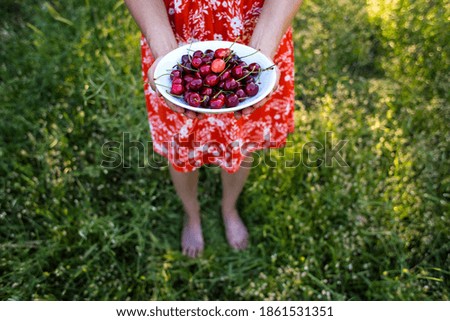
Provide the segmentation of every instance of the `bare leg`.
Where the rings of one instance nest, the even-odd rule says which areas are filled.
[[[178,172],[170,165],[169,168],[173,184],[178,195],[182,202],[186,214],[186,218],[182,234],[182,253],[190,257],[197,257],[203,251],[204,245],[201,226],[200,211],[200,206],[197,198],[198,176],[198,171],[190,172],[186,173]]]
[[[231,174],[222,169],[221,173],[223,190],[222,203],[222,214],[224,222],[227,239],[230,246],[235,249],[241,250],[246,248],[248,244],[248,232],[236,209],[236,203],[248,177],[251,167],[251,158],[246,158],[237,172]]]

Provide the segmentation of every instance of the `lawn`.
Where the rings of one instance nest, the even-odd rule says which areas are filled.
[[[151,156],[151,146],[140,73],[139,32],[122,1],[68,1],[3,0],[0,19],[0,300],[449,300],[450,273],[449,204],[450,193],[449,134],[449,7],[445,0],[367,0],[306,0],[294,23],[296,67],[296,128],[285,149],[259,154],[238,206],[249,229],[252,245],[244,252],[234,252],[227,246],[219,213],[221,192],[218,167],[200,169],[200,190],[206,250],[200,259],[187,259],[180,254],[179,236],[182,225],[182,207],[173,190],[163,159]],[[124,167],[105,166],[104,144],[113,141],[121,142]],[[335,158],[328,152],[339,144],[341,148]],[[135,148],[139,141],[147,147],[144,151]]]

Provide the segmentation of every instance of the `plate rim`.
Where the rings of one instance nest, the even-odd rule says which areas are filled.
[[[276,71],[269,70],[268,72],[272,73],[271,79],[272,85],[267,87],[267,94],[261,96],[257,99],[253,101],[251,105],[244,105],[228,108],[214,109],[195,107],[187,105],[180,105],[178,100],[165,91],[168,89],[160,84],[155,84],[158,90],[163,97],[176,105],[181,107],[198,113],[211,114],[219,114],[232,113],[249,107],[263,100],[274,88],[276,80]],[[194,50],[196,45],[201,44],[201,46],[210,45],[214,47],[219,46],[227,47],[234,46],[240,46],[256,50],[256,49],[241,43],[228,41],[209,40],[205,41],[198,41],[182,45],[166,54],[159,62],[155,69],[154,75],[155,79],[167,74],[167,66],[168,62],[163,61],[170,58],[176,52],[190,49]],[[272,59],[268,57],[259,51],[254,54],[259,54],[262,60],[266,59],[269,66],[265,67],[266,68],[275,64]]]

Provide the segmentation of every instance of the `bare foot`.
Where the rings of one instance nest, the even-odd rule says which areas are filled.
[[[233,248],[237,250],[241,250],[245,249],[248,245],[248,233],[247,229],[239,215],[236,209],[231,209],[233,210],[223,211],[223,217],[225,228],[226,235],[229,245]]]
[[[200,255],[204,248],[204,243],[203,239],[201,226],[200,222],[194,222],[191,220],[187,220],[184,226],[182,233],[182,253],[187,256],[194,258]]]

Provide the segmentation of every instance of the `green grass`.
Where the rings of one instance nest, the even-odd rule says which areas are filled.
[[[448,8],[443,1],[398,1],[389,6],[383,1],[306,1],[294,23],[296,48],[296,131],[286,149],[259,156],[266,162],[253,170],[238,205],[251,234],[251,247],[243,253],[234,252],[227,247],[219,214],[220,184],[218,168],[201,169],[200,195],[207,247],[202,259],[184,259],[179,250],[179,236],[182,225],[182,210],[165,168],[139,167],[139,156],[135,149],[125,168],[101,168],[103,143],[121,140],[124,132],[130,133],[131,140],[147,143],[149,135],[140,75],[139,32],[121,1],[3,1],[0,27],[0,300],[188,300],[269,300],[448,300],[449,278],[449,156]],[[309,150],[312,163],[289,168],[284,167],[284,161],[306,159],[308,142],[330,147],[340,140],[347,140],[340,153],[348,166],[323,166],[324,150]]]

